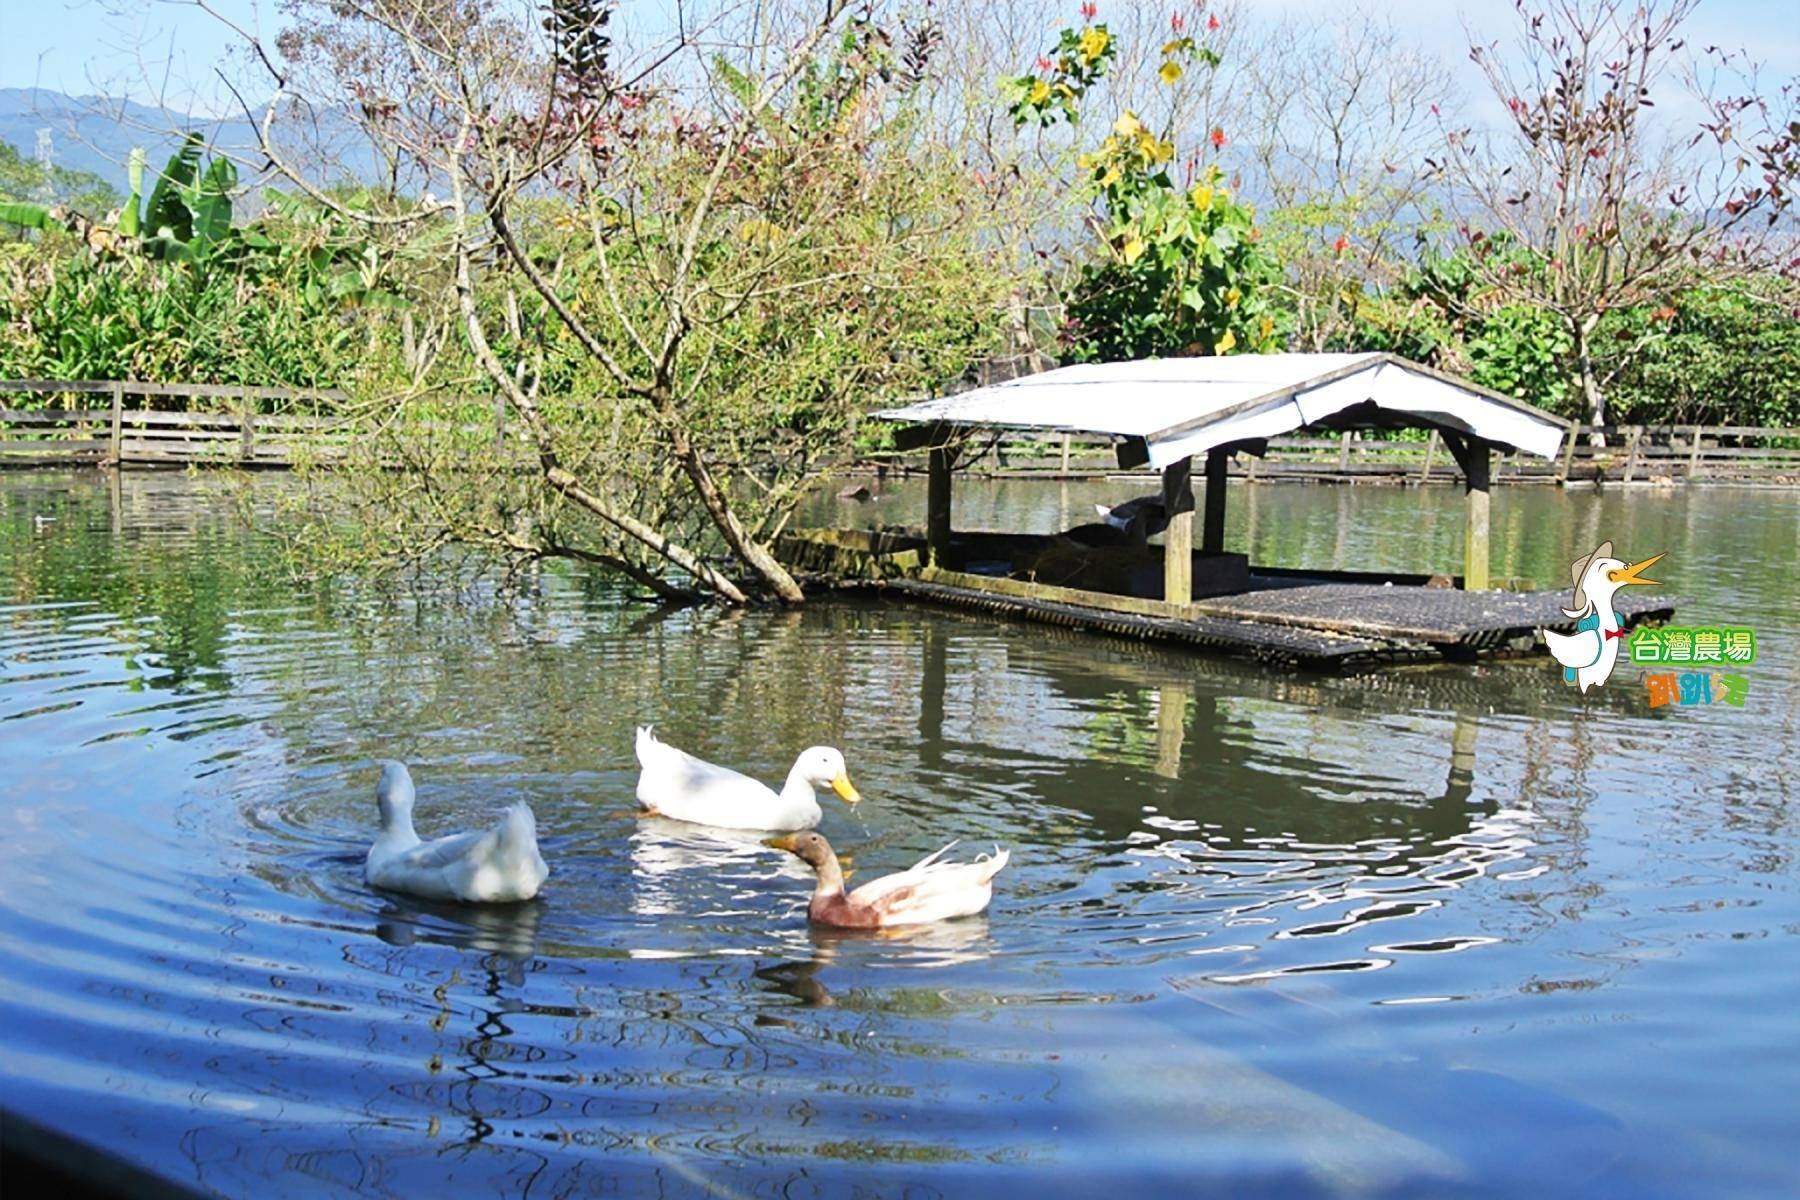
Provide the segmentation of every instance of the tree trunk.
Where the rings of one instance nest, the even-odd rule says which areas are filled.
[[[1588,422],[1591,426],[1590,444],[1598,449],[1606,445],[1602,427],[1605,422],[1605,397],[1594,367],[1590,336],[1599,319],[1597,313],[1572,323],[1573,340],[1582,395]]]
[[[728,546],[739,561],[750,567],[776,596],[785,603],[796,604],[805,602],[804,593],[792,576],[769,551],[746,530],[731,507],[729,500],[689,437],[669,396],[665,392],[657,397],[657,407],[668,423],[672,449],[678,462]]]

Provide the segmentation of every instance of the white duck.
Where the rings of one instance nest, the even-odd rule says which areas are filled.
[[[835,852],[822,835],[807,831],[769,840],[766,845],[791,852],[813,866],[818,877],[807,913],[812,922],[842,928],[885,928],[942,921],[980,913],[992,899],[992,880],[1009,862],[1009,852],[1000,850],[969,863],[945,863],[938,860],[957,843],[950,843],[907,870],[874,880],[846,894],[844,876]]]
[[[512,805],[494,827],[421,842],[411,823],[416,791],[408,769],[400,762],[385,761],[377,793],[382,827],[365,860],[365,878],[372,886],[432,899],[471,902],[506,902],[528,900],[537,894],[549,871],[537,848],[535,817],[527,804]]]
[[[857,804],[861,797],[849,779],[843,753],[831,747],[814,746],[799,754],[780,793],[732,769],[706,762],[658,740],[649,725],[637,729],[636,750],[641,769],[636,794],[645,811],[673,819],[728,828],[769,831],[792,831],[815,826],[823,816],[814,789],[830,789],[849,804]]]
[[[1568,617],[1577,618],[1576,633],[1567,635],[1546,629],[1543,636],[1552,655],[1564,668],[1564,678],[1582,692],[1606,682],[1615,667],[1620,644],[1624,636],[1612,599],[1620,588],[1629,585],[1656,585],[1659,581],[1640,577],[1640,573],[1658,561],[1663,554],[1629,565],[1612,555],[1612,542],[1603,542],[1591,555],[1572,564],[1573,607],[1562,610]]]

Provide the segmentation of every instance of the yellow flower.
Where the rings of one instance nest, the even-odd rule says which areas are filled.
[[[1205,212],[1210,208],[1213,197],[1213,188],[1205,185],[1197,185],[1191,192],[1192,202],[1197,211]]]
[[[1079,41],[1079,50],[1083,64],[1090,65],[1104,53],[1110,43],[1109,33],[1102,29],[1090,27],[1081,34]]]
[[[1124,261],[1128,265],[1134,263],[1141,256],[1145,249],[1145,243],[1141,238],[1133,237],[1123,247],[1122,254]]]
[[[1171,85],[1182,76],[1182,69],[1180,65],[1172,61],[1165,61],[1159,70],[1158,74],[1164,83]]]
[[[1262,319],[1260,328],[1262,340],[1267,340],[1271,336],[1274,329],[1274,323],[1271,317],[1266,316]]]
[[[1114,164],[1099,180],[1100,186],[1105,187],[1109,187],[1118,182],[1121,177],[1121,170]]]
[[[1235,334],[1228,330],[1217,344],[1217,353],[1222,355],[1230,352],[1236,346],[1236,341]]]
[[[773,223],[756,218],[745,221],[739,228],[738,233],[741,240],[748,244],[770,246],[784,236],[785,231]]]
[[[1127,137],[1135,137],[1142,133],[1144,128],[1141,122],[1132,111],[1127,110],[1116,120],[1113,129],[1119,135]]]
[[[1081,153],[1077,159],[1077,165],[1080,170],[1091,170],[1098,163],[1095,155],[1091,153]]]
[[[1174,148],[1172,142],[1161,141],[1154,143],[1154,155],[1152,161],[1157,162],[1166,162],[1172,159],[1174,155]]]
[[[1233,287],[1227,290],[1225,298],[1228,308],[1235,308],[1241,297],[1240,289]]]
[[[1040,79],[1035,81],[1030,93],[1030,102],[1035,105],[1044,103],[1050,97],[1050,86],[1047,81]]]

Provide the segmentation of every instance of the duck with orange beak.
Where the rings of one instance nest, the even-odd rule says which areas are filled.
[[[831,791],[847,804],[857,804],[861,797],[849,778],[843,754],[833,747],[815,746],[801,752],[779,792],[730,768],[707,762],[659,740],[649,726],[637,729],[636,750],[641,769],[636,794],[645,814],[732,829],[771,831],[806,830],[823,818],[815,789]]]
[[[1641,574],[1663,557],[1661,553],[1631,565],[1613,556],[1612,542],[1603,542],[1592,554],[1572,564],[1573,607],[1564,609],[1565,616],[1576,619],[1576,632],[1568,635],[1545,629],[1545,640],[1553,656],[1563,667],[1565,681],[1583,692],[1604,683],[1613,672],[1624,635],[1613,601],[1618,589],[1631,585],[1655,585],[1660,583]]]

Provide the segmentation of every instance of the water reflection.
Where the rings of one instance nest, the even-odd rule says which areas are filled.
[[[0,821],[10,848],[0,903],[0,1066],[9,1099],[64,1127],[91,1129],[157,1171],[233,1195],[326,1189],[400,1195],[453,1187],[510,1194],[851,1192],[1207,1193],[1513,1194],[1545,1191],[1518,1163],[1612,1194],[1666,1195],[1668,1177],[1767,1194],[1788,1177],[1780,1138],[1796,1119],[1773,1047],[1792,1043],[1795,828],[1788,726],[1738,713],[1648,714],[1627,688],[1572,700],[1540,663],[1405,670],[1352,679],[1303,677],[1051,628],[871,603],[824,604],[801,612],[653,612],[549,571],[512,597],[464,581],[394,597],[301,594],[264,570],[264,548],[175,478],[0,485],[0,660]],[[755,837],[632,816],[631,727],[652,720],[680,745],[774,781],[806,744],[842,744],[868,802],[827,809],[824,830],[870,876],[905,866],[949,840],[1009,845],[1015,857],[985,918],[873,935],[808,929],[809,872]],[[458,829],[511,799],[532,803],[554,872],[540,900],[514,909],[463,909],[374,894],[360,880],[374,754],[428,763],[434,820]],[[1791,562],[1793,521],[1699,495],[1584,506],[1508,493],[1550,537],[1495,549],[1524,572],[1540,558],[1559,575],[1589,523],[1701,565],[1727,553]],[[1439,517],[1428,498],[1292,491],[1251,505],[1268,562],[1362,561],[1384,550],[1348,510],[1433,553]],[[1799,621],[1780,588],[1741,599],[1767,613],[1766,655],[1789,662]],[[1775,714],[1794,711],[1789,678],[1758,674]],[[1669,753],[1679,733],[1708,756]]]

